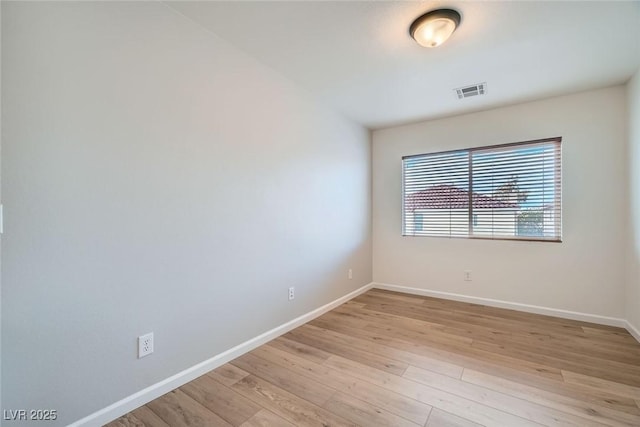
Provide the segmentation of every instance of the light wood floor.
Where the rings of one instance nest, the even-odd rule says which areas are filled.
[[[411,427],[495,426],[506,427],[539,425],[556,426],[640,426],[640,344],[623,329],[476,305],[377,290],[371,290],[334,310],[179,388],[112,422],[107,426],[341,426],[345,425]]]

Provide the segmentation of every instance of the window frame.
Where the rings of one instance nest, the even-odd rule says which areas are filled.
[[[441,151],[402,156],[401,161],[402,170],[401,183],[402,188],[401,195],[401,237],[416,237],[462,239],[493,240],[536,242],[563,243],[562,230],[562,136],[554,137],[532,140],[516,142]],[[555,154],[557,165],[555,169],[559,171],[560,177],[554,181],[554,190],[559,200],[554,200],[554,205],[559,204],[559,221],[555,221],[555,236],[551,238],[543,238],[532,236],[506,236],[502,235],[496,236],[485,236],[472,234],[474,225],[474,212],[472,199],[473,195],[473,153],[478,151],[497,150],[526,145],[544,144],[545,143],[554,143],[557,147]],[[451,235],[447,236],[427,235],[406,234],[406,211],[405,207],[406,195],[405,160],[413,158],[419,158],[432,155],[454,154],[455,153],[468,153],[468,173],[469,197],[468,218],[469,230],[467,236]],[[424,220],[421,228],[424,229]]]

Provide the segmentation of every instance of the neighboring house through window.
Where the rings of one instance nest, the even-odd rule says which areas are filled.
[[[561,241],[561,137],[542,140],[403,157],[403,236],[434,236]]]

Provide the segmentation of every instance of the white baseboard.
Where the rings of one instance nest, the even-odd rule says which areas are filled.
[[[249,340],[213,357],[146,388],[115,403],[73,423],[70,427],[91,426],[101,426],[109,422],[198,377],[248,352],[285,333],[314,319],[374,287],[372,282],[358,289],[325,305],[292,320]]]
[[[632,325],[628,320],[626,321],[625,322],[625,327],[630,334],[640,343],[640,330]]]
[[[636,329],[633,333],[630,324],[624,319],[609,317],[565,310],[492,299],[431,290],[380,283],[373,283],[373,288],[381,289],[419,295],[458,301],[514,310],[569,319],[611,326],[626,328],[637,340],[640,335]]]

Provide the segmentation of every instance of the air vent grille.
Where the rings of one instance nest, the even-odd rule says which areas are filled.
[[[473,96],[482,95],[486,94],[486,81],[485,83],[481,83],[469,86],[459,88],[455,89],[458,99],[468,98]]]

